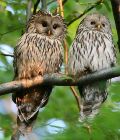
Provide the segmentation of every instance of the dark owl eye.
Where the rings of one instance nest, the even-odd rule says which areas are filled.
[[[54,24],[53,27],[53,29],[55,29],[59,27],[59,25],[58,24]]]
[[[91,25],[95,25],[95,21],[91,21]]]
[[[106,24],[102,23],[102,26],[105,27],[105,25]]]
[[[43,21],[42,24],[43,27],[47,27],[47,25],[48,25],[46,21]]]

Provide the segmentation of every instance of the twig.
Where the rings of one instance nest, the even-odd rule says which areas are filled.
[[[47,1],[45,0],[41,0],[42,5],[41,8],[42,10],[46,11],[47,9]]]
[[[32,0],[29,0],[28,3],[26,12],[27,18],[27,20],[28,22],[32,14],[31,10],[32,6],[33,5]]]
[[[68,64],[68,49],[66,39],[64,42],[64,49],[65,63],[65,74],[68,74],[67,66]],[[70,86],[70,88],[77,102],[78,108],[80,112],[80,95],[79,97],[76,91],[74,86]],[[63,3],[62,0],[57,0],[59,5],[60,12],[62,17],[64,17]]]
[[[65,63],[66,65],[65,70],[65,74],[69,73],[68,72],[67,68],[68,64],[68,50],[67,43],[68,42],[64,41],[64,49]],[[70,86],[70,88],[77,102],[78,108],[80,112],[80,96],[78,96],[77,91],[76,91],[74,86]],[[64,13],[62,0],[58,0],[58,4],[59,2],[61,16],[64,17]],[[64,2],[65,2],[65,1],[64,0]]]
[[[63,5],[69,0],[63,0],[62,5]]]
[[[42,77],[40,76],[34,78],[29,80],[24,80],[14,81],[6,83],[0,85],[0,95],[2,95],[6,94],[20,90],[27,88],[28,88],[39,85],[45,86],[49,85],[62,86],[76,86],[81,85],[85,84],[84,85],[89,83],[98,81],[102,80],[106,80],[114,77],[120,76],[120,65],[119,67],[115,67],[107,69],[101,70],[101,71],[86,75],[86,76],[81,77],[81,78],[76,80],[70,77],[64,75],[56,74],[46,75]]]
[[[19,30],[23,27],[21,26],[16,28],[15,28],[6,32],[2,33],[0,33],[0,39],[5,35],[15,31],[18,30]]]
[[[91,2],[88,2],[84,3],[79,3],[79,5],[93,5],[95,3]]]
[[[70,86],[70,87],[75,98],[78,106],[79,112],[80,110],[80,97],[77,93],[74,86]]]
[[[67,25],[68,26],[72,24],[73,22],[77,20],[83,16],[91,10],[100,4],[104,3],[103,2],[103,0],[98,0],[98,1],[94,3],[91,7],[87,8],[83,13],[71,20]]]
[[[66,65],[65,70],[65,74],[68,74],[68,66],[67,68],[68,64],[68,49],[66,41],[64,41],[64,48],[65,62]],[[76,100],[78,107],[78,108],[80,112],[80,97],[77,92],[74,86],[70,86],[70,88]]]
[[[62,5],[62,8],[64,6],[67,1],[68,0],[62,0],[64,1],[61,0],[62,2],[61,1],[62,4],[59,3],[60,0],[59,0],[57,0],[57,1],[59,5],[59,6]],[[54,11],[53,13],[54,15],[58,13],[60,11],[58,6]]]
[[[56,2],[56,0],[53,0],[47,3],[47,5],[49,5],[53,3],[54,2]]]
[[[68,74],[67,65],[68,67],[68,49],[66,39],[64,42],[64,49],[65,63],[66,67],[65,68],[65,74]],[[70,86],[70,88],[77,102],[78,108],[80,112],[80,95],[79,97],[76,91],[74,86]],[[64,13],[62,0],[57,0],[60,8],[60,12],[62,17],[64,17]]]
[[[66,40],[64,40],[64,49],[65,63],[66,67],[65,68],[65,74],[67,74],[67,70],[68,58],[68,49]],[[57,0],[58,3],[60,8],[60,13],[62,17],[64,17],[64,13],[62,0]]]
[[[60,12],[62,17],[64,17],[64,13],[63,9],[62,0],[57,0],[60,8]]]
[[[14,55],[12,54],[8,54],[0,52],[0,55],[12,57],[14,57]]]
[[[117,31],[118,37],[118,43],[119,53],[120,51],[120,0],[111,0],[112,7],[115,21]]]
[[[86,123],[85,122],[83,126],[87,129],[87,130],[90,135],[91,133],[92,129],[91,131],[92,127],[88,124]]]
[[[36,11],[38,6],[40,2],[40,0],[37,0],[35,4],[34,3],[34,7],[33,14],[36,14]]]

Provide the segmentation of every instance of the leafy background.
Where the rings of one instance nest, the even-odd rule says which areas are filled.
[[[76,102],[69,87],[55,87],[52,93],[48,104],[45,108],[41,109],[35,126],[32,135],[27,139],[42,140],[74,140],[72,139],[79,140],[120,140],[120,84],[118,80],[114,78],[109,86],[108,85],[109,96],[107,100],[101,108],[99,114],[92,120],[86,123],[81,123],[78,118],[79,114]],[[24,31],[25,26],[26,22],[26,8],[29,0],[0,0],[0,53],[7,53],[12,54],[15,46],[19,38]],[[15,126],[17,109],[14,103],[12,103],[11,94],[0,97],[0,140],[9,140]],[[95,0],[68,0],[64,6],[64,11],[65,19],[67,23],[79,15],[97,1]],[[12,61],[13,61],[12,57],[6,57],[0,54],[0,83],[8,82],[12,80],[14,75]],[[103,14],[107,16],[110,20],[112,28],[113,34],[113,38],[117,50],[117,36],[110,0],[103,0],[103,3],[97,6],[89,12],[98,12]],[[69,47],[74,38],[77,27],[80,21],[83,17],[74,22],[68,27],[67,42]],[[48,0],[48,5],[47,7],[49,11],[53,12],[59,4],[54,0]],[[119,62],[119,53],[117,57]],[[33,0],[33,4],[37,1]],[[40,10],[40,4],[38,8]],[[23,139],[21,136],[21,140]]]

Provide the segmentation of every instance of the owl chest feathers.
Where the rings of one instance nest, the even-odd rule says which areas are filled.
[[[76,36],[75,41],[74,41],[70,50],[70,58],[72,57],[71,61],[70,59],[71,64],[70,73],[74,75],[78,75],[88,69],[91,71],[98,71],[98,70],[110,67],[112,63],[116,63],[115,62],[114,45],[113,45],[111,36],[108,36],[108,35],[101,32],[93,31],[83,31],[85,32],[81,32]]]
[[[46,73],[49,73],[58,72],[62,63],[63,59],[63,50],[62,45],[59,40],[55,39],[50,39],[47,37],[42,36],[38,34],[33,34],[25,33],[20,40],[15,50],[15,63],[18,75],[18,78],[28,78],[33,77],[38,75],[42,75]]]

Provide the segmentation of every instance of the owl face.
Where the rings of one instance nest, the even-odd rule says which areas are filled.
[[[56,38],[62,35],[64,28],[63,30],[63,25],[60,20],[56,17],[52,17],[52,18],[48,16],[44,16],[46,17],[42,17],[36,20],[35,24],[36,30],[39,34],[45,35],[53,38]]]
[[[63,21],[62,17],[57,15],[55,16],[50,15],[52,14],[46,13],[39,11],[37,14],[32,17],[29,24],[28,25],[27,31],[32,33],[36,33],[46,36],[50,38],[56,39],[57,38],[64,37],[66,30],[66,26]]]
[[[95,30],[100,31],[106,33],[110,33],[108,32],[112,30],[111,29],[110,24],[108,20],[105,16],[95,13],[96,14],[92,14],[88,15],[82,22],[82,26],[83,25],[91,30]]]

